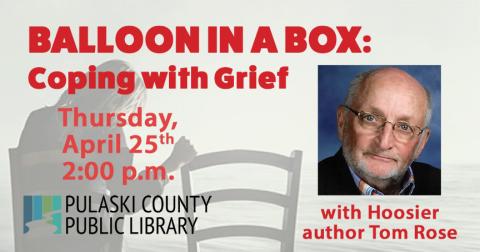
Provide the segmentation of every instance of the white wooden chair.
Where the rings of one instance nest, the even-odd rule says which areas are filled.
[[[285,194],[262,190],[254,189],[224,189],[204,192],[198,195],[212,196],[211,203],[215,202],[232,201],[247,201],[268,203],[276,205],[284,208],[284,214],[281,229],[257,225],[234,225],[214,227],[197,230],[192,234],[187,235],[188,249],[189,252],[197,252],[199,248],[199,242],[215,238],[234,237],[257,237],[280,241],[280,252],[291,252],[294,248],[294,239],[298,200],[299,187],[302,152],[297,150],[292,152],[290,157],[273,153],[247,150],[231,150],[205,154],[197,156],[193,161],[181,168],[183,192],[184,196],[191,195],[196,195],[192,190],[191,172],[213,166],[240,163],[247,163],[267,165],[288,171],[287,189]],[[195,213],[186,211],[185,216],[193,218]],[[197,201],[197,205],[204,204],[200,201]],[[268,181],[269,177],[264,180]]]

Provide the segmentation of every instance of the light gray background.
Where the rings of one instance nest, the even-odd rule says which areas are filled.
[[[245,69],[252,63],[260,69],[275,70],[284,65],[289,65],[288,90],[221,91],[213,87],[206,91],[187,90],[165,91],[149,91],[146,110],[160,112],[173,112],[180,125],[175,134],[189,137],[199,153],[238,148],[272,151],[288,155],[293,148],[304,151],[296,239],[296,251],[345,251],[349,250],[394,251],[450,251],[455,248],[461,251],[476,251],[480,246],[480,213],[478,157],[479,142],[477,108],[479,85],[478,65],[480,38],[479,2],[475,1],[264,1],[121,1],[10,1],[0,0],[0,20],[2,35],[0,39],[2,87],[0,103],[1,112],[0,173],[0,251],[13,251],[13,241],[9,162],[7,149],[16,146],[27,116],[31,111],[46,105],[53,105],[60,95],[60,91],[37,91],[27,84],[27,71],[36,66],[44,66],[50,70],[85,70],[89,64],[99,64],[107,59],[117,58],[129,61],[137,70],[162,70],[172,64],[179,66],[197,65],[213,74],[215,69],[222,66]],[[349,197],[320,197],[316,196],[317,128],[317,64],[433,64],[442,66],[442,197],[385,197],[379,198]],[[200,26],[203,33],[208,25],[240,25],[244,27],[246,47],[250,44],[257,26],[270,25],[274,33],[280,52],[283,48],[282,34],[284,25],[299,25],[310,29],[319,25],[360,25],[372,38],[370,54],[315,54],[310,51],[300,54],[206,54],[204,39],[201,46],[203,53],[157,55],[144,51],[132,55],[114,54],[57,54],[28,54],[28,25],[43,25],[52,27],[87,25],[92,27],[107,25],[112,39],[114,31],[125,25],[135,25],[144,29],[156,25],[191,25]],[[441,208],[440,220],[421,223],[438,227],[456,227],[459,231],[459,239],[451,241],[301,241],[301,230],[305,227],[320,227],[334,223],[321,220],[320,208],[333,207],[340,203],[354,203],[362,208],[371,203],[381,203],[386,207],[411,207],[417,204],[426,207]],[[165,248],[169,251],[186,251],[185,237],[179,236],[131,236],[127,238],[129,251],[151,251]],[[268,251],[276,249],[265,241],[244,238],[228,243],[210,244],[207,248],[214,251]],[[203,219],[205,224],[215,219],[214,215],[227,216],[234,222],[248,213],[249,220],[255,222],[256,214],[268,213],[269,218],[259,219],[267,222],[281,215],[241,204],[217,213],[211,213]],[[242,184],[245,180],[242,168],[235,176],[224,179],[213,178],[208,185]],[[167,145],[158,157],[144,156],[136,158],[137,163],[150,164],[159,158],[163,160],[171,149]],[[166,194],[181,194],[179,179],[167,187]],[[384,222],[388,226],[412,226],[414,222]],[[350,226],[366,225],[366,220],[353,223],[342,223]],[[269,187],[280,179],[270,175]],[[249,245],[237,247],[243,241]]]

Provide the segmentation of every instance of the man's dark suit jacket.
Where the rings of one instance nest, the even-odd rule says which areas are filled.
[[[355,183],[345,160],[341,149],[333,156],[325,159],[318,163],[318,195],[360,195],[360,191]],[[440,170],[428,164],[417,162],[413,162],[411,166],[414,176],[415,184],[415,188],[412,194],[415,195],[441,195],[441,181]]]

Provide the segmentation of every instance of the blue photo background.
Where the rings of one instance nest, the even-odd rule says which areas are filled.
[[[349,85],[356,75],[374,68],[383,67],[378,65],[352,65],[348,66],[340,65],[322,65],[318,67],[318,161],[322,160],[327,157],[334,155],[340,146],[336,130],[336,110],[338,106],[343,103],[347,93]],[[432,119],[430,125],[431,134],[428,142],[421,155],[417,161],[428,163],[438,168],[441,168],[441,69],[439,65],[417,65],[413,66],[399,65],[391,65],[407,72],[415,78],[429,90],[432,98]]]

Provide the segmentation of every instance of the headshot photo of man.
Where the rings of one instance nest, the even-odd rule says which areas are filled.
[[[319,148],[318,179],[318,195],[441,195],[440,144],[440,117],[439,109],[440,105],[440,66],[319,66],[319,129],[318,144]],[[428,146],[427,154],[421,155]],[[339,91],[344,91],[341,99]],[[334,83],[338,81],[346,83]],[[344,79],[349,76],[349,80]],[[428,83],[428,87],[423,83]]]

